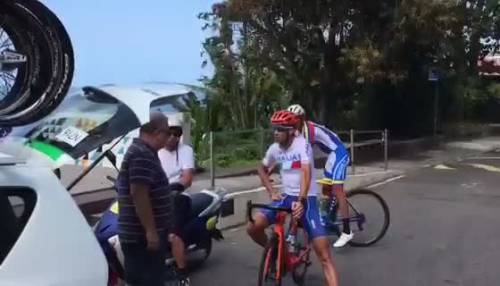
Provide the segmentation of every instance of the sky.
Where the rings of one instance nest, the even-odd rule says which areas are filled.
[[[112,83],[117,84],[137,84],[149,81],[158,81],[199,84],[198,79],[203,75],[211,75],[213,67],[209,66],[202,68],[201,44],[208,34],[200,29],[204,23],[197,18],[198,13],[208,11],[216,0],[185,0],[181,1],[165,0],[146,0],[142,1],[122,0],[40,0],[57,15],[69,33],[75,53],[75,73],[72,86],[96,85]]]

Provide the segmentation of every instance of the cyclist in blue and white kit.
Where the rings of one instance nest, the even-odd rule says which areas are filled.
[[[344,188],[344,183],[346,179],[347,167],[350,161],[349,154],[343,143],[338,136],[334,132],[323,126],[313,122],[305,120],[305,111],[303,107],[297,104],[289,106],[287,110],[299,116],[301,120],[299,124],[298,128],[311,145],[317,145],[320,150],[329,155],[324,168],[324,178],[318,181],[323,185],[323,192],[329,196],[335,195],[339,204],[340,213],[343,219],[343,230],[341,235],[338,240],[334,243],[334,247],[344,247],[354,236],[350,228],[348,208]]]

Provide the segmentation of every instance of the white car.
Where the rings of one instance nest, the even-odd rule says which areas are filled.
[[[5,153],[0,144],[0,285],[22,285],[58,286],[69,285],[80,286],[97,285],[107,285],[108,277],[108,269],[105,257],[90,227],[72,198],[49,167],[42,161],[34,161],[27,157],[28,153],[20,149],[12,155],[12,148],[9,153]]]
[[[169,117],[182,117],[184,134],[182,139],[184,143],[190,144],[190,137],[191,119],[186,102],[204,97],[205,96],[194,88],[177,84],[155,83],[149,83],[133,86],[124,86],[106,85],[97,87],[93,86],[87,86],[80,89],[72,89],[72,92],[53,113],[42,120],[26,126],[14,129],[8,138],[3,139],[4,143],[21,144],[49,158],[54,169],[66,165],[85,165],[82,159],[86,158],[85,163],[91,163],[105,150],[112,146],[119,168],[126,150],[131,143],[133,138],[139,135],[139,127],[143,124],[148,122],[150,112],[155,111],[163,112]],[[106,167],[113,167],[105,161],[102,165]]]
[[[172,116],[185,116],[185,134],[189,135],[190,122],[186,102],[193,99],[195,95],[191,88],[182,85],[157,83],[127,87],[110,85],[98,87],[86,87],[65,99],[55,112],[40,121],[14,130],[8,137],[0,138],[0,285],[83,285],[107,285],[108,267],[103,253],[90,227],[67,189],[53,172],[66,165],[83,165],[84,159],[89,164],[112,145],[118,166],[132,138],[138,135],[138,127],[149,121],[149,112],[160,111]]]

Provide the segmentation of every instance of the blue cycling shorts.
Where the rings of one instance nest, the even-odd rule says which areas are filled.
[[[302,225],[306,231],[310,240],[314,240],[315,238],[327,236],[323,221],[321,219],[317,198],[316,196],[309,196],[307,200],[307,205],[305,206],[304,213],[301,219]],[[290,208],[292,207],[292,203],[298,200],[298,197],[286,195],[282,201],[276,201],[271,203],[270,206],[277,207]],[[274,224],[276,221],[277,212],[275,211],[264,209],[259,210],[267,219],[269,224]]]

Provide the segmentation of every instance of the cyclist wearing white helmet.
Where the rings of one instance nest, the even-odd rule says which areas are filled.
[[[324,168],[324,178],[318,181],[323,185],[323,193],[327,195],[331,198],[335,193],[343,220],[343,230],[341,235],[338,240],[334,243],[334,247],[344,247],[349,241],[353,239],[353,234],[350,228],[349,221],[349,215],[346,197],[344,190],[344,183],[346,178],[347,168],[350,160],[348,152],[338,135],[324,126],[306,120],[304,108],[297,104],[289,106],[287,110],[296,114],[301,118],[301,122],[299,123],[298,130],[304,135],[311,145],[316,145],[325,153],[329,155]]]

